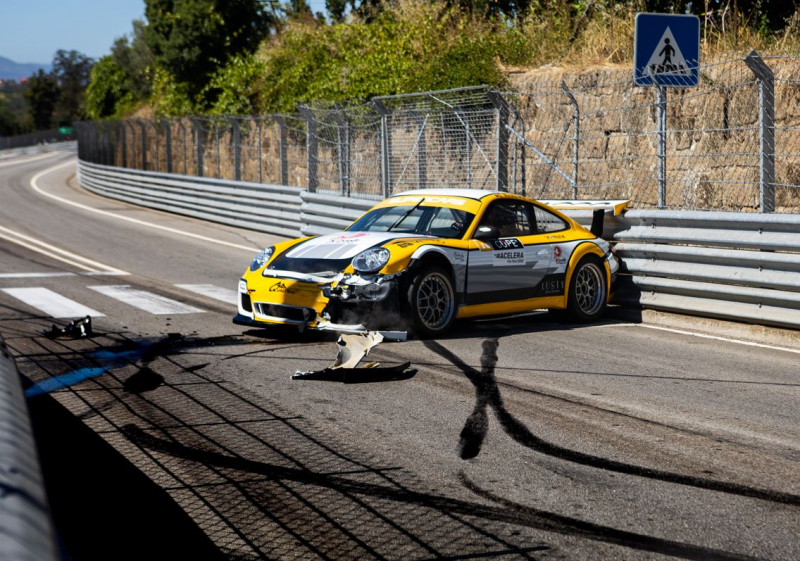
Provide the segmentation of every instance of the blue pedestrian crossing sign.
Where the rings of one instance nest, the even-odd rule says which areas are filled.
[[[696,15],[638,13],[635,20],[634,57],[634,82],[641,86],[692,87],[698,84],[699,72],[700,22]]]

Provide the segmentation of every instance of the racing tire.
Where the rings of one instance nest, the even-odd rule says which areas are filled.
[[[450,327],[456,316],[456,302],[455,291],[450,277],[444,269],[435,265],[423,265],[416,273],[407,291],[407,309],[411,317],[411,328],[416,335],[425,338],[432,338],[443,335]]]
[[[573,272],[568,290],[568,299],[566,313],[569,320],[579,323],[588,323],[599,319],[605,310],[608,294],[606,273],[602,261],[596,255],[588,254],[581,259]]]

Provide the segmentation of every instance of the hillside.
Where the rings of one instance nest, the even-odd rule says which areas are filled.
[[[26,78],[32,75],[39,69],[43,69],[48,73],[51,68],[51,64],[23,63],[18,63],[4,57],[0,56],[0,80],[15,80],[19,81],[20,78]]]

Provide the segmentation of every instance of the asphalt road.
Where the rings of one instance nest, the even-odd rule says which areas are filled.
[[[0,330],[18,359],[43,445],[42,455],[64,547],[77,561],[93,558],[174,558],[178,550],[193,558],[449,559],[508,558],[549,559],[799,559],[800,551],[800,377],[798,352],[698,336],[613,320],[590,326],[563,327],[540,313],[504,320],[461,323],[446,339],[382,344],[369,356],[387,366],[411,360],[412,369],[396,380],[291,381],[292,372],[324,367],[336,357],[334,337],[277,335],[230,324],[236,307],[224,301],[255,252],[278,238],[137,208],[91,195],[76,187],[74,158],[58,155],[0,163]],[[75,304],[92,309],[95,336],[89,339],[47,339],[40,334],[53,323],[64,327]],[[159,545],[164,535],[173,536],[169,547]]]

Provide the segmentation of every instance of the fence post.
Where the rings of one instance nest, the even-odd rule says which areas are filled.
[[[216,178],[219,179],[221,178],[221,169],[220,148],[219,119],[214,119],[213,123],[214,127],[215,151],[216,174]]]
[[[495,106],[498,126],[496,172],[496,187],[498,191],[508,191],[508,146],[509,134],[507,129],[509,118],[509,109],[508,104],[499,92],[491,90],[485,93],[491,103]]]
[[[391,112],[383,103],[378,100],[373,100],[373,106],[381,118],[381,168],[382,172],[381,177],[382,194],[383,198],[388,198],[392,193],[391,161],[392,149],[390,125],[389,119]]]
[[[165,130],[165,149],[166,169],[166,173],[172,173],[173,168],[172,161],[172,150],[171,127],[171,122],[165,118],[161,118],[161,123]]]
[[[412,115],[417,125],[417,163],[416,172],[417,188],[421,189],[425,188],[427,181],[426,156],[426,139],[424,129],[426,125],[426,119],[419,113],[413,110]]]
[[[575,98],[569,89],[565,81],[562,80],[561,87],[573,106],[573,168],[572,191],[572,199],[575,200],[578,198],[578,187],[579,151],[580,113],[578,104]]]
[[[306,106],[301,105],[298,108],[302,116],[306,119],[307,127],[306,141],[307,143],[307,190],[312,193],[317,191],[318,184],[317,169],[318,156],[317,139],[317,128],[316,119],[312,111]]]
[[[141,162],[142,170],[145,171],[147,170],[147,139],[146,124],[141,120],[136,120],[136,122],[140,128],[141,134]]]
[[[253,119],[256,125],[257,143],[257,155],[258,177],[258,182],[263,183],[262,149],[262,121],[261,117],[254,117]]]
[[[204,171],[204,164],[203,159],[204,153],[201,132],[201,125],[199,119],[195,118],[190,118],[195,134],[196,162],[196,173],[197,177],[203,177]]]
[[[744,60],[758,81],[759,91],[759,119],[760,141],[759,151],[760,161],[760,213],[773,213],[775,209],[775,153],[774,130],[774,73],[755,50],[752,50]]]
[[[657,208],[662,209],[666,207],[667,182],[666,152],[667,150],[666,142],[667,102],[667,91],[666,87],[656,85],[657,101],[656,105],[658,130],[657,135],[658,180],[658,201]]]
[[[241,139],[240,128],[238,120],[236,117],[228,117],[232,125],[232,135],[234,167],[234,181],[241,181]]]
[[[288,176],[287,137],[288,129],[284,118],[278,114],[273,117],[279,127],[279,149],[280,171],[280,184],[285,186],[288,185]]]
[[[338,169],[340,188],[340,195],[350,197],[350,129],[346,114],[338,104],[334,104],[334,109],[332,113],[337,123],[337,141],[338,163]]]

